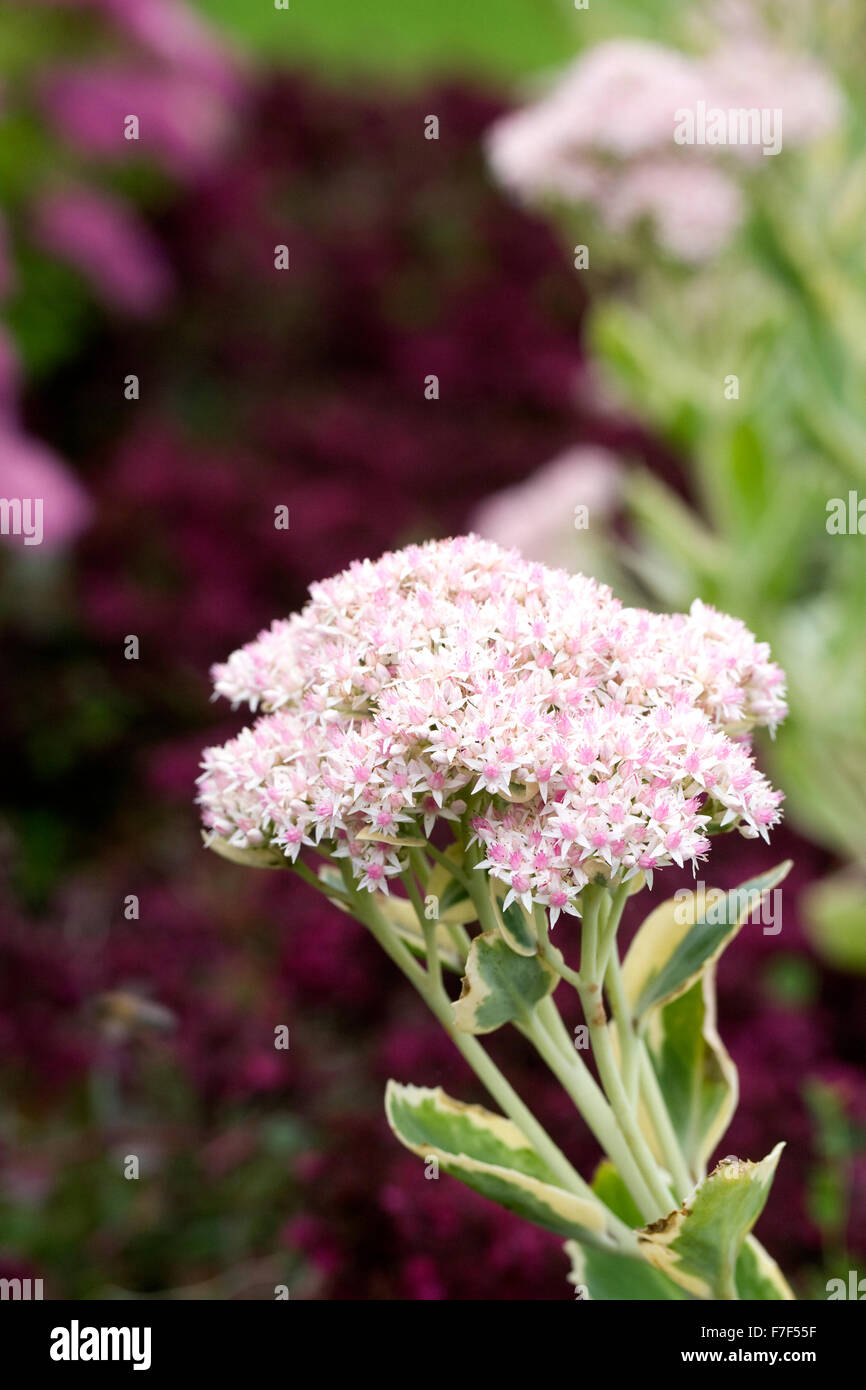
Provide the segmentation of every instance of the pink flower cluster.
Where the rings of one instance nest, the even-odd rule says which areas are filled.
[[[381,890],[401,868],[402,838],[428,836],[440,820],[483,848],[482,865],[521,900],[573,912],[578,892],[597,875],[630,877],[675,862],[695,861],[708,850],[711,829],[735,827],[747,836],[762,835],[778,820],[781,796],[755,768],[746,736],[755,725],[775,726],[785,715],[783,674],[743,624],[696,601],[688,615],[663,615],[623,607],[608,588],[587,577],[552,570],[472,535],[405,548],[313,585],[304,611],[277,623],[214,669],[215,692],[264,714],[227,745],[205,751],[199,794],[206,828],[241,849],[275,844],[293,861],[304,846],[349,861],[361,887]]]
[[[761,149],[752,144],[732,144],[724,149],[676,145],[674,135],[678,111],[696,111],[700,104],[724,110],[780,110],[785,144],[806,144],[831,130],[839,119],[842,98],[831,76],[817,63],[779,49],[758,34],[724,43],[705,60],[647,41],[621,40],[600,44],[579,58],[538,101],[499,120],[487,135],[488,158],[498,181],[531,203],[552,195],[568,202],[593,204],[608,230],[619,233],[646,219],[661,246],[683,262],[700,262],[720,251],[742,219],[742,195],[732,163],[761,163]],[[733,155],[725,168],[720,156]]]

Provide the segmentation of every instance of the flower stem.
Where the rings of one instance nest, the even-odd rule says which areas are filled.
[[[663,1153],[665,1162],[672,1176],[676,1198],[680,1201],[693,1190],[695,1181],[689,1170],[670,1118],[657,1078],[643,1040],[638,1038],[638,1058],[640,1089],[648,1113]]]
[[[637,1100],[639,1042],[634,1029],[634,1023],[624,988],[618,952],[615,943],[612,943],[605,972],[605,982],[612,1013],[616,1024],[623,1084],[630,1102],[634,1106]]]
[[[668,1214],[676,1204],[664,1180],[654,1157],[640,1128],[635,1111],[630,1102],[617,1066],[606,1021],[600,1020],[594,1011],[595,999],[588,993],[584,1004],[592,1048],[601,1081],[619,1125],[654,1198],[661,1206],[661,1214]]]
[[[474,1037],[460,1032],[454,1027],[450,1002],[439,979],[438,985],[423,969],[399,939],[369,895],[367,903],[354,883],[349,865],[344,863],[342,867],[347,892],[352,901],[355,914],[412,983],[485,1087],[503,1111],[518,1127],[567,1190],[599,1204],[599,1200],[529,1110],[499,1069]],[[608,1227],[617,1237],[620,1244],[633,1243],[633,1233],[605,1208]]]
[[[548,1031],[541,1015],[537,1011],[523,1029],[541,1056],[573,1101],[602,1148],[614,1164],[646,1221],[656,1220],[671,1209],[671,1203],[662,1200],[652,1190],[634,1156],[612,1110],[582,1059],[572,1050],[569,1058]]]
[[[581,969],[578,975],[554,959],[560,952],[547,953],[548,962],[578,991],[589,1031],[590,1041],[601,1081],[630,1157],[631,1181],[618,1162],[620,1175],[632,1191],[633,1196],[646,1217],[647,1195],[654,1214],[646,1218],[652,1220],[671,1211],[676,1204],[639,1124],[633,1086],[627,1089],[617,1064],[608,1028],[601,987],[605,966],[615,953],[615,934],[627,894],[625,886],[621,884],[611,897],[606,889],[591,884],[584,890],[581,944]],[[624,1068],[627,1054],[630,1067],[635,1067],[633,1027],[626,1007],[617,1023]],[[599,921],[603,924],[603,940],[599,951]],[[640,1182],[634,1185],[634,1167],[639,1174]],[[626,1003],[623,991],[620,1004]],[[631,1082],[631,1071],[625,1073]]]

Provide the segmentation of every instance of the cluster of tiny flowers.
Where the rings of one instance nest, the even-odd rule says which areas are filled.
[[[768,41],[754,36],[729,42],[702,60],[650,42],[622,40],[601,44],[580,57],[540,100],[499,120],[488,133],[487,152],[493,173],[504,186],[531,203],[547,197],[594,205],[607,229],[619,233],[646,219],[661,247],[683,262],[701,262],[724,247],[742,219],[742,194],[730,157],[723,167],[719,147],[678,146],[673,139],[679,111],[697,111],[699,103],[723,110],[780,110],[785,143],[805,144],[830,130],[838,121],[842,98],[831,77],[816,62],[778,50]],[[761,146],[744,143],[728,145],[722,153],[742,162],[761,160]]]
[[[754,767],[746,735],[758,724],[773,728],[785,715],[783,674],[743,624],[696,601],[688,615],[663,615],[623,607],[607,587],[583,576],[553,570],[472,535],[411,547],[363,562],[312,588],[304,611],[277,623],[213,670],[216,693],[262,713],[238,738],[205,752],[199,797],[206,829],[240,849],[277,846],[293,861],[306,846],[335,859],[348,858],[359,886],[387,891],[387,880],[403,868],[406,839],[427,838],[442,821],[483,855],[479,865],[507,886],[506,897],[572,912],[582,887],[599,876],[620,881],[671,863],[695,862],[709,850],[709,832],[726,827],[761,836],[779,819],[780,796]]]

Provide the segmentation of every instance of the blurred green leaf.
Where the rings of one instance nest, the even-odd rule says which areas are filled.
[[[565,63],[581,38],[580,17],[573,6],[559,0],[481,0],[436,0],[436,4],[406,4],[404,0],[378,0],[375,5],[360,4],[357,0],[289,0],[289,9],[277,10],[271,0],[252,5],[246,0],[198,0],[198,8],[254,53],[273,60],[310,65],[328,72],[362,71],[378,76],[409,78],[440,72],[469,72],[507,80]]]

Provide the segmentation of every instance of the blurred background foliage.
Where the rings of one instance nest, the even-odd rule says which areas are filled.
[[[607,38],[640,35],[687,48],[705,36],[695,5],[614,2],[579,11],[564,0],[417,3],[293,0],[287,12],[238,0],[200,0],[204,30],[175,29],[173,2],[8,3],[0,16],[0,185],[9,275],[2,320],[17,368],[0,366],[0,477],[23,465],[70,515],[72,481],[92,509],[44,552],[4,548],[0,607],[8,669],[2,701],[5,780],[0,917],[0,1273],[44,1276],[49,1296],[270,1297],[281,1282],[298,1298],[569,1298],[560,1245],[454,1184],[430,1183],[388,1135],[380,1097],[389,1074],[473,1096],[472,1080],[360,931],[291,880],[249,875],[201,855],[192,798],[199,749],[233,731],[237,720],[209,702],[208,665],[302,600],[307,582],[406,539],[467,529],[504,489],[536,489],[557,562],[594,570],[632,601],[680,609],[696,595],[744,618],[790,671],[793,716],[761,756],[789,797],[788,820],[771,847],[725,839],[713,853],[712,877],[726,887],[792,854],[781,937],[748,928],[720,971],[720,1014],[744,1093],[723,1153],[760,1154],[784,1136],[789,1146],[760,1235],[806,1297],[866,1258],[864,1022],[866,767],[862,537],[826,534],[825,501],[863,483],[865,105],[861,94],[863,27],[852,5],[767,7],[769,21],[828,64],[850,102],[843,133],[751,180],[748,225],[718,260],[694,271],[655,254],[642,237],[611,246],[582,278],[571,265],[586,222],[572,209],[523,210],[494,185],[481,149],[491,123],[577,53]],[[146,79],[159,143],[140,152],[99,142],[117,103],[91,81],[103,66]],[[552,493],[539,468],[587,449],[608,481],[588,533],[573,532],[570,493]],[[596,1155],[544,1078],[518,1053],[506,1059],[519,1088],[537,1094],[540,1117],[587,1169]],[[45,235],[45,198],[73,200],[63,236]],[[274,293],[273,246],[292,245],[292,277]],[[193,102],[180,124],[156,122],[177,100],[177,79]],[[420,384],[428,370],[441,374],[441,400],[425,402]],[[742,377],[735,411],[720,387],[728,371]],[[291,506],[291,531],[274,532],[275,504]],[[440,141],[422,141],[427,113],[440,116]],[[273,1029],[290,1026],[290,1052],[274,1052]],[[127,633],[141,638],[140,660],[123,661]],[[139,374],[141,399],[124,399],[126,373]],[[138,1182],[122,1176],[129,1153],[142,1159]],[[67,70],[84,71],[83,86],[57,84]]]
[[[494,7],[462,5],[459,0],[439,0],[434,4],[401,5],[398,0],[384,0],[374,6],[360,6],[349,0],[294,0],[275,25],[267,7],[244,7],[235,0],[201,0],[199,8],[233,35],[253,54],[285,63],[300,64],[329,76],[362,73],[381,80],[409,82],[447,74],[509,81],[561,63],[564,55],[583,37],[575,32],[575,8],[564,0],[503,0]]]

